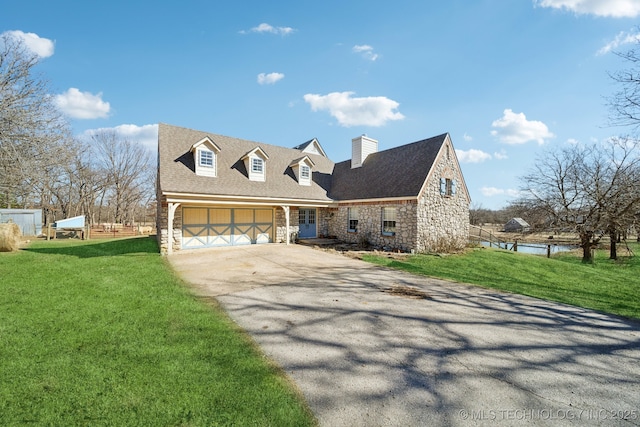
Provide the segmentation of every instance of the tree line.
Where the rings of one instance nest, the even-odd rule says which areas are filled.
[[[155,170],[150,152],[140,144],[121,137],[112,130],[99,131],[86,141],[74,136],[68,122],[52,100],[47,80],[35,71],[40,58],[30,51],[21,40],[5,34],[0,39],[0,208],[43,208],[45,223],[73,216],[84,215],[89,224],[105,222],[134,223],[146,217],[146,212],[155,200]]]

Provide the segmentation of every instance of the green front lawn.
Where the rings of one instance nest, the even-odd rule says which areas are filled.
[[[18,253],[0,253],[0,425],[91,425],[190,426],[239,425],[302,426],[316,424],[309,409],[282,372],[271,364],[215,304],[207,304],[191,295],[158,253],[155,241],[149,237],[109,241],[38,241]]]
[[[640,319],[640,256],[623,256],[617,261],[608,260],[608,251],[597,251],[594,264],[583,264],[579,255],[571,253],[556,254],[550,259],[540,256],[515,253],[506,251],[483,248],[477,248],[461,254],[441,256],[433,255],[417,255],[401,260],[369,255],[363,257],[366,261],[423,275],[442,278],[560,302],[632,318]],[[631,248],[640,255],[640,246],[635,245]]]

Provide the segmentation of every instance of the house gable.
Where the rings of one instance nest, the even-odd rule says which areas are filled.
[[[293,148],[303,152],[304,153],[313,154],[317,154],[322,156],[327,157],[321,145],[317,139],[314,138]]]
[[[426,192],[433,192],[444,198],[451,197],[464,197],[467,203],[470,203],[469,193],[452,143],[448,132],[444,138],[427,176],[419,193],[421,197],[428,197],[431,195]],[[432,180],[436,180],[437,193],[431,190],[433,188],[430,184]]]

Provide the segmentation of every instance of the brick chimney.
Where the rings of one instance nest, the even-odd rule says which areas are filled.
[[[351,168],[361,167],[365,160],[368,155],[374,153],[378,151],[378,141],[368,137],[364,134],[356,138],[352,139],[352,153]]]

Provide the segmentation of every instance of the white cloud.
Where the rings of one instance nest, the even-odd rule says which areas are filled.
[[[505,150],[501,150],[500,152],[494,152],[494,158],[498,160],[503,160],[508,159],[508,156]]]
[[[564,9],[579,14],[591,14],[604,17],[625,18],[632,18],[640,15],[640,2],[637,0],[534,0],[534,5],[544,7],[548,7],[556,9]]]
[[[379,57],[379,55],[372,50],[374,50],[372,46],[366,45],[355,45],[352,49],[352,51],[356,53],[360,53],[364,58],[369,60],[372,61],[376,61]]]
[[[25,33],[22,31],[14,30],[4,32],[0,35],[4,36],[8,36],[21,41],[28,49],[36,55],[42,58],[53,56],[55,46],[53,41],[45,38],[43,38],[34,33]]]
[[[95,95],[89,92],[82,92],[76,88],[70,88],[64,93],[55,96],[55,101],[58,107],[66,114],[70,117],[76,119],[87,119],[104,118],[108,117],[110,110],[110,104],[102,100],[102,92]]]
[[[262,85],[267,84],[274,84],[285,77],[285,75],[281,73],[274,72],[268,74],[264,73],[260,73],[257,77],[257,82]]]
[[[244,30],[240,31],[241,34],[254,33],[269,33],[281,35],[285,36],[294,33],[295,29],[288,27],[274,27],[267,23],[262,23],[257,26],[252,28],[249,30]]]
[[[482,195],[489,197],[505,194],[503,189],[499,189],[495,187],[482,187],[480,191],[481,191]]]
[[[489,197],[505,195],[511,197],[517,197],[520,195],[520,191],[513,189],[501,189],[494,187],[482,187],[480,190],[483,196]]]
[[[579,144],[579,141],[578,140],[573,138],[569,138],[567,141],[567,143],[571,145],[575,145]]]
[[[631,33],[627,33],[622,30],[615,38],[600,49],[596,53],[596,55],[603,55],[615,50],[619,47],[623,45],[629,44],[636,43],[640,40],[640,32]]]
[[[466,151],[456,149],[456,154],[458,158],[461,163],[480,163],[485,161],[491,159],[491,155],[480,150],[475,149],[471,149]]]
[[[124,124],[111,128],[102,128],[86,130],[83,134],[88,137],[90,137],[98,133],[106,131],[113,131],[119,136],[130,141],[139,143],[155,152],[157,151],[158,129],[158,124],[150,124],[139,126],[132,124]]]
[[[555,137],[544,123],[539,121],[528,121],[524,113],[515,113],[510,109],[505,109],[503,113],[503,117],[494,121],[491,126],[496,129],[491,131],[491,135],[495,136],[502,142],[509,144],[523,144],[531,141],[535,141],[539,144],[543,144],[546,139]]]
[[[473,140],[473,137],[469,135],[466,133],[464,133],[463,138],[464,140],[469,142]]]
[[[320,111],[325,110],[329,112],[331,116],[335,117],[340,125],[345,127],[358,126],[358,125],[375,127],[384,125],[391,120],[400,120],[404,119],[404,115],[396,111],[400,103],[385,97],[366,97],[356,98],[351,96],[355,93],[347,91],[345,92],[334,92],[326,95],[310,94],[305,94],[304,99],[311,107],[312,111]]]

